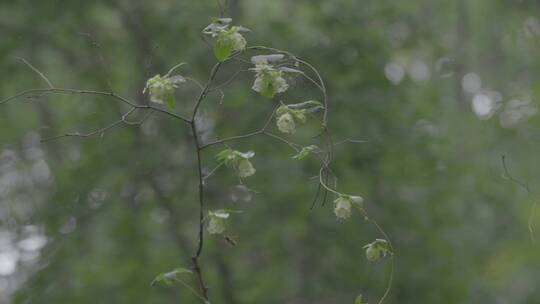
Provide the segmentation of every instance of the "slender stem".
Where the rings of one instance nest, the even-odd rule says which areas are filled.
[[[145,118],[144,118],[138,122],[131,122],[126,120],[128,116],[136,110],[136,108],[132,108],[127,112],[118,120],[106,126],[84,134],[78,132],[76,133],[68,133],[47,138],[41,140],[41,142],[46,142],[66,137],[83,137],[81,138],[89,137],[100,134],[101,135],[107,131],[114,128],[119,125],[123,123],[129,125],[139,125],[143,123]]]
[[[70,89],[64,88],[48,88],[46,89],[34,89],[23,91],[12,96],[6,98],[0,101],[0,105],[6,104],[15,100],[22,97],[29,95],[38,94],[38,96],[49,94],[77,94],[86,95],[107,96],[112,98],[118,101],[126,104],[134,108],[139,109],[150,109],[152,110],[180,120],[186,123],[190,123],[190,120],[182,116],[164,109],[160,108],[150,105],[140,105],[133,102],[128,99],[116,94],[112,92],[97,91],[89,90]]]
[[[204,179],[202,169],[202,159],[200,146],[197,131],[195,120],[191,120],[191,128],[194,139],[194,144],[196,152],[197,160],[197,166],[199,182],[198,188],[199,196],[199,225],[198,244],[196,252],[192,258],[194,270],[198,279],[199,284],[202,295],[206,302],[208,299],[208,289],[205,285],[202,272],[199,263],[198,259],[202,253],[204,242]]]
[[[31,64],[26,60],[25,59],[20,57],[16,57],[17,59],[26,65],[37,74],[48,84],[49,88],[54,88],[54,86],[50,81],[45,75],[44,73],[43,73]]]
[[[194,140],[194,144],[196,152],[199,183],[198,187],[199,197],[199,223],[198,246],[196,251],[192,259],[194,270],[198,279],[200,288],[204,299],[207,303],[209,300],[208,293],[208,289],[205,284],[199,262],[199,258],[202,254],[204,243],[204,179],[202,167],[201,143],[199,139],[196,121],[196,116],[199,108],[206,96],[212,83],[216,76],[222,63],[220,62],[214,65],[210,73],[210,75],[206,84],[203,88],[193,108],[192,114],[189,122]]]
[[[204,296],[200,295],[195,289],[188,284],[182,280],[178,279],[175,279],[176,281],[180,283],[185,287],[194,295],[200,299],[205,303],[207,303],[207,299],[204,298]]]
[[[169,70],[165,76],[165,77],[169,77],[172,73],[173,71],[182,66],[186,64],[187,63],[181,62],[183,63],[180,63],[174,66]]]
[[[253,132],[242,135],[235,136],[229,137],[222,139],[210,142],[205,144],[200,147],[202,149],[215,145],[237,140],[244,139],[258,135],[262,133],[262,130],[258,130]]]
[[[275,112],[279,106],[279,102],[278,104],[277,102],[273,110],[269,116],[266,120],[264,124],[259,130],[252,132],[246,134],[229,137],[222,139],[210,142],[200,146],[201,150],[211,146],[219,144],[223,144],[230,141],[234,141],[238,140],[245,139],[258,135],[265,133],[265,132],[273,118]]]
[[[375,220],[369,217],[367,212],[363,207],[357,207],[364,217],[366,221],[367,221],[374,225],[377,230],[378,230],[388,243],[391,252],[390,271],[388,282],[385,291],[383,295],[377,303],[382,304],[385,299],[388,295],[391,289],[393,281],[395,266],[395,255],[394,248],[390,239],[386,232],[382,228]]]
[[[204,177],[202,171],[202,157],[197,134],[197,130],[194,122],[192,122],[192,131],[195,141],[195,146],[197,158],[197,165],[199,181],[199,199],[200,209],[199,216],[200,214],[199,233],[199,241],[195,256],[197,259],[201,255],[203,247],[204,235],[203,223],[204,217]]]
[[[191,120],[194,121],[198,110],[202,102],[206,96],[209,91],[211,85],[216,76],[218,71],[222,64],[222,62],[217,62],[213,67],[210,73],[210,75],[206,85],[199,96],[196,102],[192,112]]]

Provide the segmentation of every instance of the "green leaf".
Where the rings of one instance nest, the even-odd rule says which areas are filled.
[[[310,100],[301,103],[291,104],[287,106],[291,109],[295,109],[299,110],[301,109],[305,111],[306,112],[311,113],[324,109],[324,107],[322,103],[318,101],[314,100]]]
[[[311,100],[300,103],[292,104],[290,104],[288,106],[289,108],[296,109],[304,109],[309,108],[315,106],[322,106],[322,103],[318,101],[314,100]]]
[[[232,209],[217,209],[219,210],[214,210],[213,212],[214,214],[217,213],[232,213],[236,214],[243,213],[243,211],[242,210]],[[211,212],[212,212],[212,211],[208,211]]]
[[[311,145],[309,146],[303,147],[299,153],[293,156],[293,160],[294,159],[302,160],[303,159],[313,152],[319,150],[319,148],[315,145]]]
[[[174,284],[180,274],[192,274],[192,271],[188,269],[182,268],[178,268],[166,273],[161,273],[157,275],[151,283],[151,286],[155,286],[157,284],[163,284],[167,286],[170,286]]]
[[[255,156],[255,152],[250,150],[244,153],[238,151],[234,151],[234,154],[239,157],[242,158],[247,159],[251,158]]]
[[[300,70],[287,67],[280,67],[279,69],[284,72],[289,73],[294,73],[303,74],[303,71]]]
[[[214,53],[218,61],[222,62],[226,60],[230,55],[231,54],[233,49],[233,45],[232,41],[228,35],[224,33],[219,35],[214,46]]]
[[[302,109],[303,110],[292,110],[291,108],[290,112],[294,117],[296,119],[301,123],[305,123],[306,122],[306,118],[305,114],[306,110]]]
[[[361,294],[355,299],[355,300],[354,304],[368,304],[363,302],[363,298]]]
[[[254,64],[264,64],[273,63],[282,60],[285,56],[282,54],[273,54],[269,55],[259,55],[251,57],[251,62]]]
[[[232,18],[219,18],[216,17],[212,18],[213,23],[226,24],[230,24],[232,22]]]
[[[226,149],[221,151],[216,155],[216,159],[221,162],[226,161],[230,156],[233,152],[234,151],[230,149]]]
[[[174,93],[170,93],[172,94],[167,94],[165,97],[165,102],[166,104],[169,108],[174,110],[176,106],[176,102],[175,100]]]
[[[261,92],[260,90],[260,93],[263,97],[272,98],[275,96],[275,93],[271,80],[266,77],[264,77],[263,82],[263,88]]]

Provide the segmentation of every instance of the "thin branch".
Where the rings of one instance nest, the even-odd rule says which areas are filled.
[[[242,135],[239,135],[226,138],[214,141],[201,145],[200,148],[201,150],[217,144],[223,144],[227,142],[245,139],[264,133],[268,127],[274,116],[275,112],[279,105],[279,103],[278,102],[269,116],[266,120],[264,124],[259,130]]]
[[[185,79],[190,81],[196,84],[201,90],[201,93],[204,89],[204,87],[200,82],[193,78],[189,77],[184,77]]]
[[[132,108],[127,112],[118,120],[106,126],[87,133],[82,133],[78,132],[72,133],[68,133],[47,138],[41,140],[41,142],[47,142],[67,137],[78,137],[82,138],[91,137],[96,135],[100,135],[102,136],[105,132],[118,126],[121,124],[132,126],[141,125],[154,111],[149,111],[141,120],[137,121],[131,121],[127,120],[130,114],[134,112],[137,108]]]
[[[288,145],[289,146],[298,153],[301,149],[302,146],[300,145],[289,141],[284,138],[269,132],[263,131],[262,134],[266,135]]]
[[[206,85],[199,96],[196,102],[192,112],[191,121],[194,121],[198,110],[202,102],[206,96],[209,90],[211,84],[216,76],[218,71],[222,64],[222,62],[217,62],[213,67],[210,73],[210,75],[208,81]]]
[[[238,70],[227,80],[220,84],[210,89],[209,88],[209,92],[211,92],[215,90],[218,90],[223,87],[228,85],[240,74],[244,72],[249,72],[249,70]]]
[[[235,136],[230,137],[210,142],[205,144],[199,148],[204,149],[217,144],[220,144],[232,141],[249,138],[260,134],[264,132],[262,130],[258,130],[247,134]]]
[[[387,234],[377,222],[369,217],[367,212],[363,207],[357,206],[360,211],[364,217],[366,221],[367,221],[374,225],[375,227],[388,243],[391,253],[391,259],[390,272],[388,281],[387,286],[383,295],[377,303],[379,304],[383,303],[383,302],[388,295],[391,289],[393,281],[395,266],[395,253],[394,248],[390,239]]]
[[[369,141],[369,140],[351,139],[348,138],[341,141],[334,143],[334,146],[337,146],[346,143],[368,143]]]
[[[180,63],[172,67],[165,75],[165,77],[169,77],[173,71],[180,67],[184,65],[187,65],[185,64],[187,63],[183,62],[181,63]]]
[[[192,257],[193,267],[199,281],[199,285],[204,298],[208,303],[208,289],[205,284],[198,260],[202,252],[204,244],[204,178],[202,170],[202,166],[201,143],[198,136],[198,132],[196,122],[196,116],[199,108],[205,98],[212,83],[222,63],[218,62],[213,67],[210,73],[210,75],[206,84],[203,88],[197,100],[193,109],[190,121],[189,120],[194,140],[197,159],[197,166],[199,182],[198,190],[199,194],[199,223],[198,246],[195,255]]]
[[[6,98],[0,101],[0,105],[6,104],[24,96],[28,95],[37,94],[40,96],[48,94],[77,94],[86,95],[107,96],[126,104],[134,108],[141,109],[151,109],[174,118],[181,120],[186,123],[190,123],[190,120],[170,111],[150,105],[139,105],[123,97],[112,92],[97,91],[89,90],[74,89],[60,88],[50,88],[46,89],[34,89],[23,91],[12,96]]]
[[[501,159],[502,165],[504,170],[504,174],[503,177],[515,183],[524,189],[529,194],[531,194],[531,192],[528,184],[520,181],[514,178],[513,178],[508,169],[506,163],[506,156],[502,154]]]
[[[54,88],[54,86],[53,85],[45,75],[45,74],[40,71],[26,60],[24,58],[20,57],[15,57],[16,59],[20,61],[31,69],[37,74],[48,84],[49,88]]]
[[[176,278],[175,280],[180,283],[185,287],[193,294],[200,299],[205,303],[209,303],[206,298],[205,298],[196,291],[195,289],[185,282],[183,280]]]
[[[218,169],[224,165],[224,162],[220,162],[217,166],[213,168],[210,172],[206,174],[203,178],[204,181],[212,176]]]
[[[528,183],[522,182],[512,176],[509,171],[506,162],[506,156],[502,154],[501,160],[504,171],[503,178],[507,179],[515,183],[522,188],[531,196],[532,192],[529,187]],[[537,204],[537,200],[533,200],[533,202],[530,208],[530,214],[528,220],[528,228],[531,240],[532,243],[536,243],[536,239],[534,231],[534,218],[536,211]]]

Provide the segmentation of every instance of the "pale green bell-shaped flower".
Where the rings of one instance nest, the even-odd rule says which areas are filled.
[[[153,77],[147,80],[146,86],[143,90],[143,94],[148,90],[150,97],[150,101],[155,103],[162,104],[166,103],[169,107],[174,108],[175,106],[174,94],[174,90],[178,87],[178,84],[186,81],[184,77],[178,75],[170,77],[167,75],[163,76],[163,77],[158,74]]]
[[[349,196],[340,196],[334,201],[335,205],[334,210],[335,215],[340,219],[346,219],[350,217],[352,213],[352,202]]]
[[[256,170],[248,159],[245,158],[238,160],[237,169],[239,177],[243,178],[248,177],[254,174],[255,174]]]
[[[209,211],[208,215],[210,219],[208,224],[207,229],[210,234],[220,234],[224,232],[225,230],[225,221],[229,218],[230,214],[227,212],[220,210],[216,211]]]
[[[225,220],[221,218],[213,217],[209,221],[207,229],[210,234],[220,234],[224,232],[225,230]]]
[[[285,92],[289,87],[286,81],[283,77],[281,70],[277,70],[272,66],[265,63],[261,63],[256,65],[254,69],[250,69],[256,72],[256,77],[252,89],[257,92],[266,97],[271,98],[275,96],[276,94]]]
[[[280,116],[279,117],[276,124],[279,130],[284,133],[293,134],[295,131],[295,122],[293,116],[289,113],[285,113]]]

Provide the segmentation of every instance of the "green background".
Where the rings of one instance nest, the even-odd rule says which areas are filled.
[[[329,123],[335,140],[362,139],[368,142],[336,145],[334,165],[340,191],[364,196],[366,210],[384,227],[394,245],[396,266],[393,286],[386,303],[540,303],[540,248],[528,229],[528,221],[540,225],[540,216],[532,212],[540,187],[538,98],[540,77],[540,7],[537,1],[471,0],[444,1],[340,0],[325,1],[231,0],[225,14],[252,31],[245,35],[249,45],[264,45],[288,50],[316,65],[326,81],[330,98]],[[50,95],[23,99],[0,106],[0,303],[198,303],[183,286],[151,288],[150,283],[157,273],[188,266],[197,241],[198,215],[196,162],[190,130],[176,120],[154,114],[141,126],[121,127],[92,138],[69,138],[41,144],[39,139],[69,132],[87,132],[118,119],[127,107],[102,96]],[[368,264],[362,246],[382,236],[356,212],[348,221],[337,221],[331,203],[309,210],[316,187],[317,162],[312,159],[295,161],[291,150],[271,138],[259,137],[231,144],[234,149],[257,151],[252,161],[258,172],[244,182],[254,192],[238,194],[238,181],[229,170],[220,169],[207,183],[207,207],[240,209],[245,212],[232,215],[226,231],[239,242],[232,248],[221,237],[207,236],[201,262],[212,303],[325,303],[352,303],[360,292],[369,303],[377,303],[388,282],[389,260]],[[27,89],[47,87],[43,80],[16,59],[21,56],[41,70],[58,87],[113,91],[144,105],[149,98],[141,93],[147,79],[181,61],[189,64],[179,69],[182,75],[205,81],[215,60],[212,50],[200,39],[200,32],[219,12],[216,1],[104,1],[1,1],[0,6],[0,99]],[[273,105],[251,90],[253,74],[243,72],[225,90],[222,104],[218,94],[209,95],[200,111],[207,141],[258,129]],[[307,82],[296,78],[284,98],[287,103],[320,98],[318,91]],[[188,114],[197,94],[197,87],[187,85],[177,91],[177,113]],[[305,144],[313,142],[318,118],[310,117],[310,122],[289,139]],[[246,65],[231,62],[219,72],[218,84]],[[213,168],[218,147],[204,152],[205,169]],[[506,177],[500,156],[504,155],[512,177],[529,186],[531,192]]]

